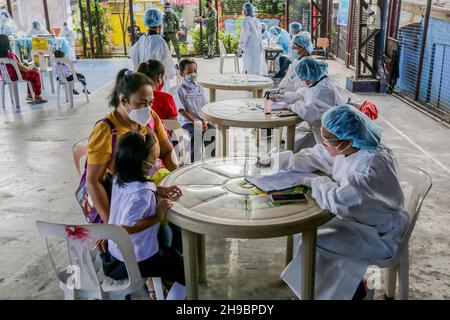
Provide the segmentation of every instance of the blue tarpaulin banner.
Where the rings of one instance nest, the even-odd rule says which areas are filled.
[[[349,0],[340,0],[338,10],[337,25],[346,26],[347,26],[348,21],[349,5]]]

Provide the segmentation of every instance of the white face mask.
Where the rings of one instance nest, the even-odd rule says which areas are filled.
[[[132,121],[142,126],[143,126],[147,125],[151,117],[149,108],[147,107],[142,108],[138,109],[131,109],[128,104],[128,108],[131,110],[128,113],[128,118]]]

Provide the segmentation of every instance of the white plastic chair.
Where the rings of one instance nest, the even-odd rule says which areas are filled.
[[[55,65],[55,73],[58,78],[57,93],[57,103],[58,107],[60,106],[61,86],[64,86],[65,90],[66,102],[70,102],[70,107],[74,107],[74,98],[73,91],[75,82],[81,82],[77,79],[76,72],[73,63],[69,59],[63,58],[53,58]],[[64,65],[70,66],[69,67],[73,76],[73,81],[68,81],[64,75]],[[84,92],[88,103],[89,101],[89,97],[87,92],[87,88],[83,85]]]
[[[177,141],[177,145],[175,149],[177,149],[177,154],[179,165],[180,167],[188,163],[189,163],[189,157],[188,153],[186,149],[186,143],[189,143],[189,137],[185,137],[185,132],[181,125],[177,120],[166,119],[162,121],[164,126],[166,130],[172,131],[171,140],[173,141]]]
[[[409,295],[409,240],[415,226],[417,220],[424,200],[432,186],[432,179],[426,172],[418,167],[409,167],[400,168],[399,177],[405,196],[405,208],[409,214],[410,222],[407,229],[402,237],[400,245],[395,256],[386,260],[382,260],[372,261],[372,265],[378,266],[381,268],[387,268],[385,283],[386,297],[393,299],[395,295],[397,273],[399,278],[399,292],[401,300],[407,300]]]
[[[51,90],[53,94],[55,91],[55,87],[53,75],[54,73],[53,67],[51,64],[52,56],[51,52],[47,51],[31,51],[31,56],[33,57],[33,61],[35,56],[38,56],[39,66],[39,70],[41,77],[42,88],[44,89],[44,73],[47,73],[51,87]]]
[[[220,66],[219,71],[222,75],[223,72],[225,59],[234,59],[235,74],[236,73],[240,73],[239,61],[239,57],[235,54],[228,54],[226,53],[226,49],[222,40],[219,39],[218,41],[219,45],[220,59]]]
[[[36,225],[39,233],[45,244],[53,268],[60,282],[60,286],[64,291],[65,300],[84,299],[124,299],[129,295],[144,290],[145,280],[141,276],[129,235],[123,228],[115,225],[103,224],[81,225],[68,225],[37,221]],[[129,279],[118,281],[106,277],[103,273],[99,251],[95,249],[96,239],[110,239],[117,244],[123,256]],[[70,266],[59,271],[50,253],[48,241],[49,236],[66,239]],[[157,299],[164,299],[160,278],[153,278]]]
[[[20,101],[19,97],[18,84],[23,82],[27,83],[27,85],[31,93],[33,100],[35,99],[35,95],[32,86],[31,82],[27,81],[23,79],[16,61],[12,59],[8,58],[0,58],[0,71],[1,81],[0,88],[1,92],[0,93],[2,101],[2,107],[5,108],[5,86],[9,84],[9,89],[11,101],[12,105],[19,109],[20,107]],[[16,81],[12,81],[7,70],[7,65],[11,65],[15,70],[17,77]]]

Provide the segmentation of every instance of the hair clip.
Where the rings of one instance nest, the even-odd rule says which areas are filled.
[[[128,76],[132,74],[134,72],[131,70],[127,69],[124,74],[126,76]]]

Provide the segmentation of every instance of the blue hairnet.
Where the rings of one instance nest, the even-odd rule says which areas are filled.
[[[261,23],[262,32],[264,33],[267,29],[267,24],[265,23]]]
[[[335,135],[338,139],[345,140],[352,140],[352,146],[364,150],[369,150],[377,148],[380,143],[382,130],[380,126],[368,117],[354,107],[347,105],[340,105],[342,106],[332,108],[323,114],[321,119],[322,125],[326,130]]]
[[[157,27],[161,26],[163,22],[163,18],[164,14],[158,9],[148,9],[143,17],[143,21],[146,27]]]
[[[302,29],[302,25],[300,23],[296,22],[291,22],[289,26],[289,30],[291,30],[297,32],[297,33],[301,31]]]
[[[322,79],[327,73],[328,69],[328,64],[324,61],[315,59],[311,57],[303,57],[300,61],[295,70],[297,74],[301,80],[318,81]]]
[[[293,42],[297,45],[301,47],[306,49],[309,53],[310,55],[313,51],[313,46],[309,32],[305,31],[303,31],[293,37]]]
[[[243,9],[249,16],[254,17],[254,13],[255,9],[253,5],[250,3],[246,3],[243,5]]]
[[[270,28],[270,33],[276,36],[280,34],[281,32],[281,28],[276,26],[274,26]]]
[[[39,28],[40,30],[41,26],[41,25],[39,21],[33,21],[32,24],[32,28],[38,29],[36,28]]]

